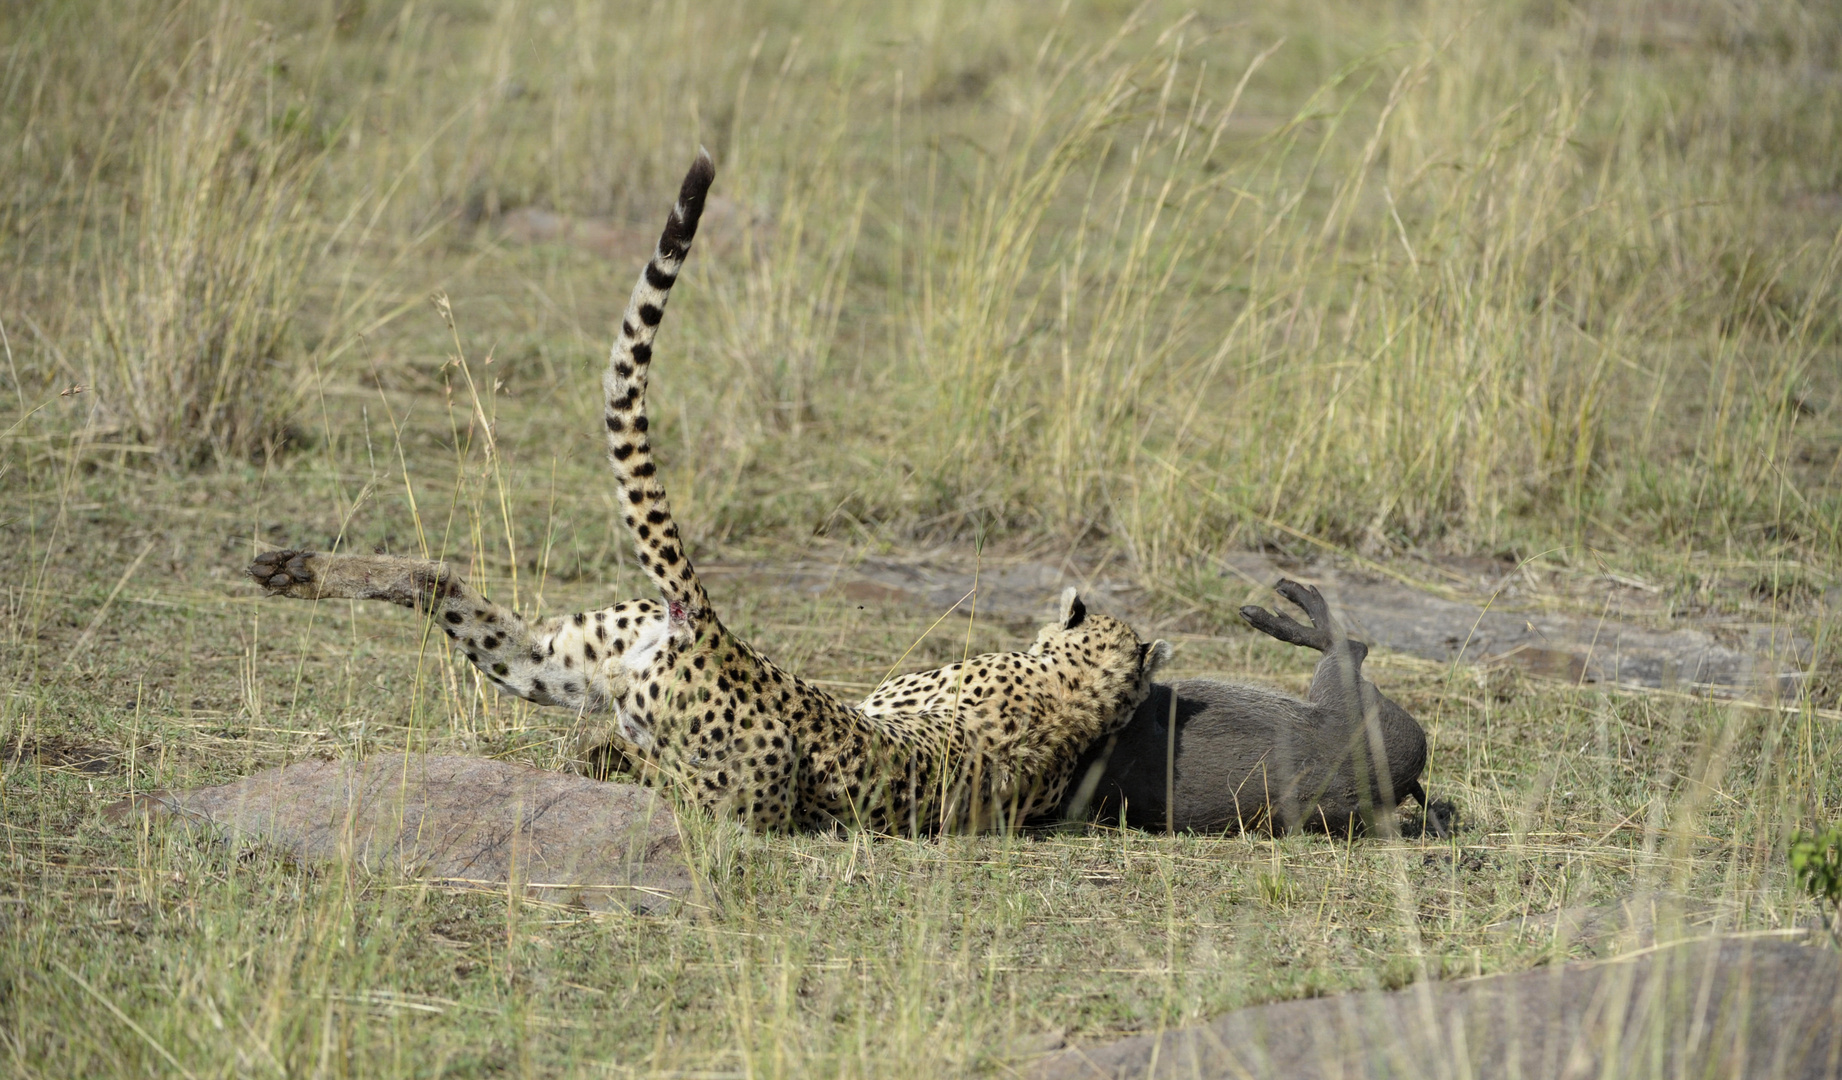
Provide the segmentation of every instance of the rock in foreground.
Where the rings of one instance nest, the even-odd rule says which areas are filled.
[[[1030,1074],[1038,1080],[1277,1078],[1296,1080],[1402,1077],[1644,1078],[1681,1077],[1813,1078],[1842,1076],[1842,953],[1762,938],[1709,938],[1605,962],[1579,963],[1472,980],[1422,983],[1398,992],[1373,992],[1279,1003],[1236,1011],[1206,1025],[1064,1051],[1040,1062]]]
[[[265,842],[302,861],[332,862],[348,858],[373,870],[394,867],[402,873],[452,885],[501,890],[516,880],[532,898],[602,910],[622,908],[650,912],[710,902],[685,856],[677,820],[670,807],[651,790],[487,759],[417,754],[384,754],[361,761],[309,761],[266,771],[229,784],[178,792],[157,792],[115,804],[107,812],[118,819],[138,809],[213,830],[228,840]]]

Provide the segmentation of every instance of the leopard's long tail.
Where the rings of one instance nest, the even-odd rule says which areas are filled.
[[[686,176],[656,248],[632,294],[604,379],[605,420],[610,461],[622,490],[625,522],[634,536],[639,563],[662,592],[674,622],[694,622],[709,612],[708,598],[686,554],[659,479],[649,439],[645,400],[653,342],[671,290],[687,255],[716,169],[707,152],[701,149]]]

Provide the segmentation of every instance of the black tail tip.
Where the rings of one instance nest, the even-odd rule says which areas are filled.
[[[708,150],[700,146],[698,153],[685,176],[681,186],[680,199],[688,214],[694,215],[701,210],[705,197],[716,175],[716,168]]]
[[[715,178],[715,166],[707,150],[702,147],[683,180],[677,204],[669,217],[659,242],[658,255],[668,260],[683,260],[696,233],[708,190]]]

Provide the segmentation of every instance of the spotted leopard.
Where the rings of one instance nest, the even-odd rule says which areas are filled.
[[[777,666],[722,625],[685,551],[654,461],[644,400],[655,334],[694,235],[715,166],[700,152],[628,305],[603,381],[607,447],[641,565],[662,596],[533,623],[488,600],[442,563],[396,557],[277,551],[258,556],[249,571],[269,592],[293,597],[382,599],[424,612],[498,688],[536,703],[567,707],[580,715],[579,757],[625,759],[653,782],[674,786],[693,802],[762,829],[849,827],[908,834],[1008,826],[1057,807],[1081,753],[1128,721],[1171,649],[1165,642],[1143,643],[1124,622],[1088,611],[1072,588],[1063,594],[1059,616],[1026,652],[989,654],[888,682],[854,706]]]

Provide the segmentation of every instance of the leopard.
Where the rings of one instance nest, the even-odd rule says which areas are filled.
[[[247,571],[267,593],[296,599],[375,599],[411,609],[433,622],[490,684],[513,697],[575,711],[574,761],[615,763],[693,806],[760,832],[846,829],[906,835],[1013,828],[1058,806],[1083,751],[1121,728],[1150,692],[1152,679],[1173,651],[1167,641],[1143,641],[1125,621],[1088,609],[1075,588],[1064,589],[1056,615],[1026,650],[977,655],[940,668],[891,678],[855,705],[784,669],[724,625],[690,559],[659,474],[645,401],[656,337],[673,286],[684,267],[715,172],[709,153],[700,151],[685,177],[652,256],[632,292],[602,379],[603,425],[623,518],[640,567],[659,595],[534,622],[488,599],[446,563],[395,555],[276,550],[257,555]]]

